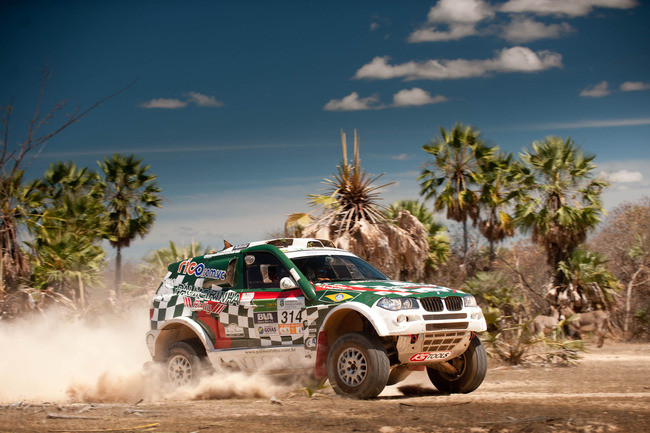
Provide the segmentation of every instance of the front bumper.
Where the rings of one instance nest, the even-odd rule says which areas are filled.
[[[373,314],[384,326],[376,327],[382,337],[393,336],[414,335],[445,332],[482,332],[488,329],[480,307],[465,307],[458,311],[451,311],[445,310],[438,312],[430,312],[421,308],[409,310],[390,311],[377,307],[373,307]]]
[[[381,337],[397,337],[396,347],[400,364],[432,365],[458,357],[467,350],[470,340],[474,333],[486,331],[487,327],[482,311],[479,307],[465,307],[456,311],[450,311],[445,308],[441,311],[431,312],[421,308],[409,310],[389,311],[374,306],[373,312],[379,316],[381,321],[387,325]]]

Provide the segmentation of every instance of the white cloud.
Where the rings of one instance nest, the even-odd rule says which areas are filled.
[[[140,104],[140,107],[150,109],[150,108],[173,109],[185,108],[190,104],[194,104],[203,107],[220,107],[225,104],[221,101],[217,100],[214,96],[210,96],[195,92],[188,92],[183,95],[187,98],[183,100],[172,98],[155,98]]]
[[[401,161],[405,161],[411,159],[410,155],[406,154],[407,153],[403,153],[401,154],[392,156],[391,159]]]
[[[438,41],[455,40],[478,34],[476,29],[476,25],[483,20],[490,19],[494,16],[494,12],[488,4],[481,0],[440,0],[436,5],[431,8],[428,17],[428,23],[422,27],[414,31],[408,38],[408,42],[431,42]]]
[[[542,51],[534,52],[526,47],[517,46],[510,48],[506,48],[500,51],[495,58],[486,60],[468,60],[464,59],[446,60],[432,60],[416,62],[412,61],[401,64],[393,65],[388,64],[389,57],[376,57],[369,63],[361,67],[355,74],[356,79],[379,79],[402,78],[406,80],[427,79],[436,80],[466,78],[483,76],[492,72],[533,72],[562,67],[562,55],[549,51]]]
[[[432,23],[476,23],[494,16],[494,12],[489,4],[481,0],[439,0],[437,4],[430,9],[428,16],[428,21]]]
[[[511,42],[519,43],[551,38],[559,38],[575,30],[566,22],[559,24],[545,24],[529,18],[515,16],[510,23],[505,26],[501,37]]]
[[[650,82],[628,82],[630,81],[622,83],[619,90],[624,91],[638,91],[649,90],[650,88]]]
[[[393,103],[389,105],[381,103],[378,96],[374,95],[366,98],[360,98],[357,92],[353,92],[341,99],[332,99],[324,106],[324,110],[329,111],[347,111],[376,110],[397,107],[419,106],[440,103],[448,101],[447,97],[440,95],[433,96],[428,92],[415,86],[414,88],[401,90],[393,96]]]
[[[141,108],[151,108],[174,109],[183,108],[187,106],[187,102],[177,99],[155,98],[141,104],[140,105]]]
[[[393,96],[393,106],[399,107],[414,106],[419,106],[444,102],[448,101],[448,99],[441,95],[431,96],[430,93],[420,88],[414,87],[415,88],[401,90]]]
[[[185,94],[189,97],[187,103],[194,103],[199,106],[206,107],[220,107],[224,105],[224,102],[218,100],[213,96],[204,95],[200,93],[194,92],[189,92]]]
[[[330,100],[324,107],[324,110],[329,111],[353,111],[375,109],[380,108],[378,104],[379,100],[377,96],[374,95],[366,98],[359,98],[358,92],[352,92],[351,94],[339,100],[335,99]]]
[[[427,23],[412,32],[408,38],[408,42],[432,42],[456,40],[471,36],[485,34],[493,34],[496,27],[482,29],[477,28],[480,24],[493,21],[498,11],[514,17],[512,23],[503,28],[504,33],[499,36],[505,39],[516,43],[527,42],[548,38],[559,38],[575,30],[567,23],[555,24],[544,24],[524,16],[524,14],[562,16],[573,18],[589,15],[594,8],[625,9],[630,9],[635,7],[639,4],[638,0],[510,0],[499,5],[495,4],[490,4],[483,0],[439,0],[430,10],[427,17]]]
[[[607,180],[613,183],[630,183],[641,182],[643,179],[643,174],[639,171],[630,171],[626,169],[624,169],[614,172],[602,172],[601,174],[607,178]]]
[[[595,8],[629,9],[635,7],[639,4],[637,0],[510,0],[501,6],[500,11],[508,13],[532,13],[542,15],[563,15],[575,17],[578,16],[586,16]]]
[[[448,30],[439,30],[433,26],[426,26],[413,32],[408,39],[409,42],[432,42],[454,40],[478,34],[477,33],[475,26],[471,24],[470,25],[464,24],[450,24]]]
[[[633,160],[616,160],[599,163],[599,168],[603,170],[602,174],[611,182],[611,186],[605,189],[603,195],[603,200],[607,209],[611,209],[624,202],[633,202],[637,201],[644,196],[650,196],[650,160],[638,158]]]
[[[609,85],[607,81],[603,81],[599,83],[588,87],[581,91],[579,96],[584,97],[598,98],[606,96],[610,94]]]

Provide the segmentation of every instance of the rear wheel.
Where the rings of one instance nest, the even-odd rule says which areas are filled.
[[[444,372],[427,367],[427,373],[433,385],[440,391],[451,393],[468,393],[473,391],[478,388],[483,381],[487,371],[487,357],[485,349],[478,338],[470,339],[470,344],[468,348],[463,354],[455,358],[448,362],[459,371],[456,375]]]
[[[196,350],[192,345],[185,341],[179,341],[169,346],[165,353],[163,360],[166,366],[167,377],[171,385],[178,388],[186,385],[198,383],[203,371],[202,361]]]
[[[387,383],[390,371],[389,359],[381,342],[377,337],[356,333],[348,333],[338,338],[332,346],[328,355],[327,369],[329,381],[336,393],[344,396],[361,399],[375,398],[383,390]]]

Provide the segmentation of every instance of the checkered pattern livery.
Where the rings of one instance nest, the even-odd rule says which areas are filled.
[[[175,317],[184,316],[191,317],[192,311],[184,305],[183,297],[176,295],[164,295],[160,301],[154,298],[153,305],[153,314],[151,318],[151,328],[156,329],[166,321]]]
[[[317,337],[319,329],[323,322],[330,309],[334,307],[334,305],[320,305],[322,306],[310,307],[306,307],[306,317],[307,317],[305,333],[309,338]],[[317,347],[316,345],[310,345],[306,344],[305,347],[307,350],[316,351]]]
[[[166,321],[175,317],[184,316],[191,317],[192,311],[184,305],[184,301],[183,297],[170,293],[168,294],[160,295],[156,295],[153,300],[153,313],[151,319],[151,329],[155,330]],[[172,276],[171,272],[168,272],[163,280],[162,286]],[[183,280],[183,276],[179,276],[176,280],[176,284],[180,284]],[[161,291],[159,286],[158,292]]]
[[[254,308],[247,308],[242,305],[235,305],[229,304],[218,316],[218,320],[225,327],[232,324],[244,329],[244,338],[234,337],[231,341],[232,347],[262,347],[305,344],[305,335],[315,336],[321,323],[331,306],[307,307],[305,313],[306,320],[303,321],[303,333],[287,335],[260,335],[257,328],[263,325],[254,323]],[[159,329],[166,321],[179,316],[191,317],[194,313],[191,308],[185,305],[185,297],[171,293],[155,295],[153,302],[153,313],[151,319],[151,329]],[[184,276],[180,275],[174,279],[173,284],[177,286],[183,283]],[[162,283],[170,279],[172,275],[169,271]],[[196,287],[201,278],[194,282]]]

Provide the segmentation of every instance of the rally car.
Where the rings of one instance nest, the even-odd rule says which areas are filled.
[[[153,307],[150,311],[151,327],[146,336],[146,343],[154,361],[165,364],[169,382],[178,387],[198,381],[203,374],[233,371],[264,371],[268,373],[306,373],[318,379],[327,378],[337,394],[365,399],[377,396],[387,386],[401,381],[413,371],[426,370],[433,385],[443,392],[466,393],[473,391],[483,382],[487,367],[486,351],[476,333],[486,330],[486,322],[474,297],[459,291],[439,286],[393,281],[356,255],[337,248],[328,240],[298,238],[262,241],[230,246],[223,250],[171,264],[153,299]]]

